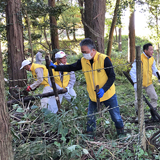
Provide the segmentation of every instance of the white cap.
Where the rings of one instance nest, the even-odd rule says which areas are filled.
[[[28,60],[24,60],[22,63],[22,65],[20,69],[24,69],[22,68],[25,67],[25,66],[30,64],[31,62]]]
[[[56,53],[55,56],[56,60],[58,58],[62,58],[67,55],[62,51],[60,51]]]

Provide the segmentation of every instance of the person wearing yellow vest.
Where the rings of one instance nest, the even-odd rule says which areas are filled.
[[[31,71],[33,76],[35,80],[30,86],[28,86],[26,90],[29,92],[34,90],[40,86],[41,85],[43,85],[44,86],[43,91],[43,93],[47,93],[52,91],[52,90],[48,82],[48,70],[45,65],[38,64],[34,63],[32,63],[28,60],[24,60],[22,63],[21,68],[19,69],[23,69],[23,68],[28,71]],[[49,98],[42,98],[41,101],[41,107],[43,108],[47,108],[48,106],[48,102]]]
[[[81,49],[82,54],[83,52],[83,57],[77,61],[78,62],[69,65],[59,66],[61,65],[56,65],[51,62],[50,61],[50,66],[54,68],[56,72],[57,71],[68,71],[66,72],[81,70],[83,71],[85,76],[87,87],[87,89],[89,96],[88,114],[87,131],[88,134],[93,136],[94,139],[94,132],[96,129],[96,120],[94,115],[93,114],[97,112],[97,99],[96,97],[100,98],[100,102],[104,104],[107,108],[109,105],[109,112],[113,121],[114,121],[118,136],[119,135],[124,135],[124,127],[122,118],[121,118],[119,109],[116,95],[115,90],[114,79],[115,81],[115,75],[112,64],[110,60],[107,56],[96,51],[94,42],[89,38],[85,38],[85,39],[81,41],[80,45]],[[99,91],[96,95],[95,88],[96,85],[99,85]]]
[[[55,83],[57,90],[63,89],[67,88],[68,92],[63,94],[59,94],[59,99],[61,104],[63,97],[69,102],[71,102],[71,97],[76,98],[76,93],[74,89],[73,88],[74,85],[76,80],[75,75],[75,73],[73,71],[68,73],[69,72],[55,71],[56,70],[52,69],[53,74],[55,82]],[[62,51],[60,51],[55,54],[55,56],[56,62],[53,64],[58,65],[64,65],[68,64],[66,54]],[[56,96],[52,96],[49,101],[49,104],[48,109],[53,113],[57,113],[58,109],[57,103],[55,97]],[[52,87],[51,81],[50,80],[50,76],[48,80],[51,87]]]
[[[154,109],[156,110],[157,106],[157,103],[158,97],[155,91],[155,89],[152,83],[152,74],[156,76],[158,78],[157,72],[158,72],[155,61],[153,57],[153,47],[151,43],[148,43],[143,46],[143,53],[141,54],[142,68],[142,76],[143,82],[142,80],[142,85],[145,90],[151,101],[150,102]],[[130,71],[130,75],[133,82],[134,82],[135,96],[135,105],[136,113],[138,116],[137,99],[137,86],[136,69],[136,60],[135,60],[132,65],[132,67]],[[159,121],[152,111],[150,110],[153,122],[154,121]],[[138,121],[138,117],[134,120],[137,121]],[[159,81],[160,83],[160,80]]]

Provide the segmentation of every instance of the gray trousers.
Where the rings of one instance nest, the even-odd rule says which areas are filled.
[[[157,106],[157,103],[158,97],[155,91],[153,84],[151,84],[151,85],[147,87],[143,87],[143,90],[144,88],[146,92],[150,99],[150,103],[153,107],[154,108],[158,107]],[[138,110],[137,101],[137,91],[135,91],[135,109]]]

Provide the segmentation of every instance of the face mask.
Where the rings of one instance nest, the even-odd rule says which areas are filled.
[[[83,57],[88,60],[91,60],[92,59],[91,52],[87,54],[83,53]]]

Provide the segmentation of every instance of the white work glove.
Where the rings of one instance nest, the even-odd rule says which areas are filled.
[[[136,92],[137,90],[137,83],[134,83],[134,88]]]
[[[69,87],[65,87],[67,88],[67,93],[69,93]]]

